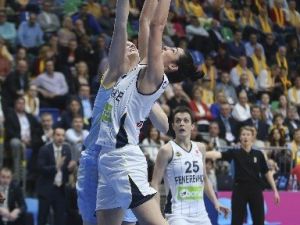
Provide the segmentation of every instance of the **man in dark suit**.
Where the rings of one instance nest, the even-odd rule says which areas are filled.
[[[268,135],[269,125],[261,119],[262,117],[262,115],[260,107],[256,105],[252,105],[254,106],[251,106],[251,118],[250,118],[244,122],[244,125],[248,126],[252,126],[256,128],[257,132],[257,139],[263,141],[267,141],[268,137]]]
[[[4,108],[5,107],[13,107],[14,101],[20,96],[24,95],[24,93],[29,89],[28,85],[29,81],[28,76],[28,65],[26,61],[25,60],[21,60],[17,62],[17,66],[15,71],[11,72],[7,77],[3,85],[3,94],[2,92],[3,97],[2,99]]]
[[[25,220],[26,206],[24,198],[22,192],[20,188],[16,183],[12,182],[12,171],[9,169],[5,167],[1,169],[0,174],[0,186],[1,192],[5,199],[3,203],[0,206],[0,225],[23,225],[26,223]]]
[[[25,112],[25,101],[23,97],[18,97],[15,102],[14,109],[10,109],[5,112],[5,130],[6,140],[5,144],[7,148],[8,148],[12,151],[12,155],[15,175],[16,180],[19,181],[20,179],[20,162],[22,158],[23,152],[25,152],[24,148],[32,148],[32,147],[37,139],[37,131],[40,127],[39,123],[34,116]]]
[[[229,103],[222,103],[220,109],[220,115],[216,120],[216,121],[218,124],[220,129],[220,133],[219,137],[226,140],[228,144],[236,141],[238,137],[239,126],[238,125],[237,121],[232,118],[231,113],[231,107]]]
[[[39,177],[36,184],[38,197],[39,201],[39,206],[38,225],[46,225],[50,207],[52,207],[54,214],[54,225],[65,225],[65,215],[66,211],[65,198],[65,186],[67,183],[70,172],[74,167],[74,161],[71,161],[71,150],[69,145],[64,144],[65,138],[65,130],[61,128],[55,128],[53,135],[53,143],[47,144],[42,147],[39,152],[38,159]]]
[[[287,116],[284,121],[284,125],[288,127],[290,138],[292,141],[294,134],[295,130],[299,129],[300,127],[300,121],[298,117],[298,115],[297,108],[294,106],[289,106],[287,112]]]

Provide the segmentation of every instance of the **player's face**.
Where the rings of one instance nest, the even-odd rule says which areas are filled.
[[[194,127],[190,114],[185,112],[181,112],[183,113],[179,113],[175,114],[173,123],[173,127],[176,137],[180,137],[179,136],[183,137],[190,136],[192,131]]]
[[[162,52],[162,54],[164,66],[165,67],[167,71],[165,72],[171,72],[176,71],[178,70],[177,61],[178,61],[180,57],[184,55],[184,51],[182,48],[170,47],[164,46]]]
[[[251,144],[252,144],[253,140],[253,133],[251,131],[247,130],[243,130],[240,135],[240,140],[242,145],[246,145],[247,146]]]
[[[132,61],[136,61],[136,65],[138,63],[139,59],[139,55],[138,50],[134,44],[132,42],[128,41],[127,40],[126,47],[126,54],[129,59],[133,64],[134,62]]]

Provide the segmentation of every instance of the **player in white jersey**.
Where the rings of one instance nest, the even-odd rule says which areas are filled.
[[[192,113],[190,109],[186,107],[179,107],[175,109],[172,124],[175,134],[175,139],[166,144],[159,150],[154,169],[151,185],[158,190],[162,180],[164,178],[167,196],[167,202],[165,208],[166,217],[170,225],[212,225],[204,205],[204,192],[212,202],[218,212],[228,213],[229,209],[220,205],[210,182],[206,175],[205,164],[205,144],[191,141],[191,132],[194,127],[193,121],[194,122]]]
[[[127,21],[127,17],[129,9],[130,8],[122,6],[127,5],[125,1],[118,3],[121,10],[117,10],[116,27],[112,40],[112,43],[109,54],[109,66],[103,77],[95,102],[93,110],[92,125],[88,136],[84,143],[85,149],[82,153],[79,166],[77,183],[78,207],[83,220],[83,225],[93,225],[97,223],[95,215],[96,201],[96,196],[98,177],[97,159],[102,146],[96,144],[97,139],[100,126],[100,118],[102,114],[104,106],[111,95],[113,84],[128,70],[132,70],[137,64],[139,60],[139,55],[136,48],[133,43],[127,41],[126,27],[124,25]],[[159,105],[156,104],[152,106],[150,119],[157,129],[164,133],[168,130],[168,121],[167,117],[163,112]],[[127,210],[123,220],[125,224],[135,223],[136,219],[130,210]],[[122,55],[126,57],[127,66],[123,67],[116,57]],[[148,14],[143,17],[147,18]],[[142,42],[140,46],[144,46]]]
[[[157,192],[150,187],[147,181],[147,166],[145,158],[138,146],[138,136],[140,128],[148,116],[152,105],[160,96],[168,84],[168,80],[164,72],[168,73],[168,77],[173,81],[180,81],[187,77],[187,75],[196,75],[192,57],[184,52],[182,48],[162,48],[162,38],[164,27],[166,23],[170,4],[170,0],[156,1],[147,0],[147,4],[157,4],[151,22],[149,30],[148,53],[147,68],[137,68],[120,79],[115,86],[110,99],[105,107],[101,120],[101,126],[97,143],[103,147],[99,156],[99,178],[97,198],[97,218],[99,218],[99,225],[108,225],[120,224],[124,209],[131,208],[138,219],[140,224],[152,224],[162,225],[166,223],[160,212],[159,206],[152,197]]]

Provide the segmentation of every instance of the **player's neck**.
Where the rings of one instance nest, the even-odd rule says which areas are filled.
[[[180,146],[185,149],[191,149],[191,144],[192,146],[191,142],[191,139],[189,137],[183,138],[176,137],[174,141]]]

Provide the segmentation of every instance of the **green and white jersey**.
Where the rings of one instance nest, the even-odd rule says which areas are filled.
[[[165,214],[173,214],[186,216],[207,215],[204,203],[203,195],[204,185],[204,176],[203,167],[202,154],[196,142],[191,142],[192,144],[191,148],[189,152],[185,150],[178,145],[174,141],[170,141],[171,147],[172,145],[173,156],[167,167],[164,175],[164,179],[167,196],[167,200],[165,208]]]

